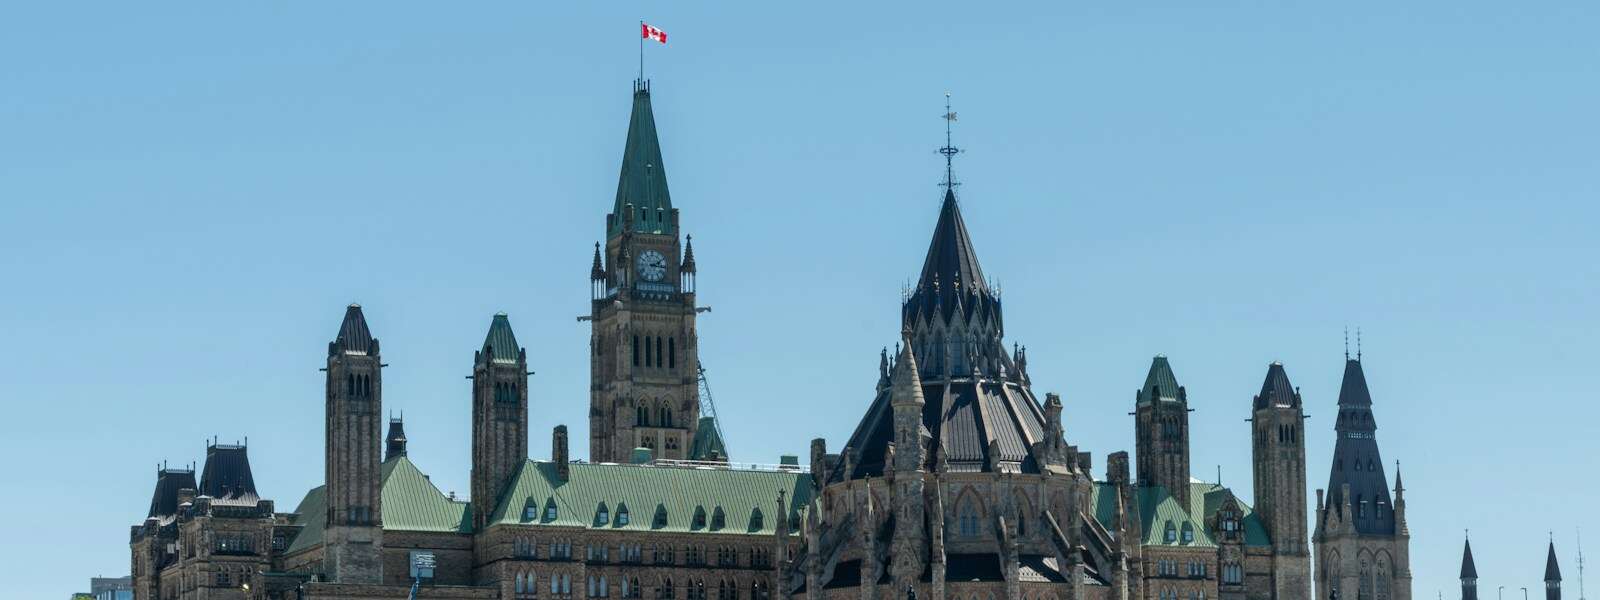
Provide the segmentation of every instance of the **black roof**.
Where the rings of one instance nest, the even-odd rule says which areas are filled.
[[[924,321],[934,316],[948,322],[959,308],[963,319],[985,323],[998,330],[1001,323],[998,297],[987,285],[954,194],[947,189],[919,279],[903,309],[903,319],[909,324],[920,319]]]
[[[178,491],[182,489],[197,489],[194,471],[190,469],[171,469],[163,468],[158,470],[158,478],[147,517],[164,517],[176,514],[178,503]]]
[[[407,455],[407,440],[404,431],[402,419],[391,419],[389,425],[388,431],[385,437],[386,443],[386,450],[385,461],[398,457]]]
[[[1460,579],[1477,579],[1478,575],[1476,570],[1470,545],[1470,539],[1465,541],[1464,550],[1460,575]]]
[[[1561,577],[1557,559],[1552,540],[1548,546],[1547,561],[1545,572],[1544,581],[1549,582],[1556,582],[1561,581]]]
[[[350,304],[347,309],[335,339],[329,346],[330,356],[339,353],[366,354],[376,354],[377,341],[371,334],[359,304]]]
[[[1288,378],[1281,362],[1273,362],[1270,366],[1261,390],[1254,403],[1256,409],[1266,408],[1272,406],[1298,407],[1301,403],[1300,396],[1293,386]]]
[[[239,445],[219,445],[213,444],[207,446],[207,458],[200,481],[199,494],[218,499],[255,499],[259,497],[255,485],[245,446]]]
[[[1356,359],[1347,359],[1340,394],[1339,412],[1336,422],[1336,441],[1328,486],[1330,507],[1339,507],[1344,501],[1343,490],[1345,485],[1349,486],[1355,527],[1358,533],[1393,535],[1396,530],[1390,495],[1380,450],[1375,437],[1376,426],[1372,414],[1372,402],[1360,361]],[[1364,515],[1359,504],[1364,501],[1370,504]]]

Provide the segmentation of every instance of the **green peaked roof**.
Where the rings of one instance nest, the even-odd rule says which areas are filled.
[[[381,513],[384,531],[413,531],[471,533],[469,504],[451,499],[438,490],[428,479],[406,456],[390,458],[382,464],[381,481]],[[321,543],[327,518],[326,486],[319,486],[309,491],[296,509],[292,524],[303,526],[284,553],[293,554]]]
[[[672,207],[651,102],[648,82],[635,82],[632,110],[615,201],[607,236],[621,235],[626,220],[627,207],[631,204],[635,212],[632,216],[633,232],[673,234],[671,219]]]
[[[1186,400],[1180,392],[1180,387],[1171,368],[1167,358],[1163,355],[1157,355],[1153,360],[1145,382],[1138,395],[1137,401],[1140,405],[1158,399],[1173,401],[1182,401]]]
[[[569,463],[568,477],[562,481],[553,462],[529,461],[520,469],[490,519],[490,523],[507,523],[540,526],[635,530],[666,530],[675,532],[772,535],[777,525],[777,497],[782,491],[791,521],[801,518],[804,506],[814,495],[808,471],[764,471],[718,468],[698,468],[600,463]],[[720,508],[724,514],[723,526],[718,528],[711,517]],[[601,523],[597,509],[603,504],[608,508],[607,520]],[[657,525],[655,517],[658,510],[665,513],[665,524]],[[547,507],[556,506],[555,518],[547,519]],[[703,523],[696,523],[695,514],[707,515]],[[625,512],[629,515],[624,523],[619,517]],[[798,533],[798,528],[790,527],[791,536]]]
[[[495,362],[504,363],[517,363],[520,348],[506,314],[502,312],[496,314],[493,318],[481,351],[482,360],[489,360],[491,356]]]
[[[715,417],[701,416],[699,420],[695,436],[691,444],[689,460],[728,460],[728,454],[724,443],[719,432]]]
[[[1140,510],[1139,518],[1145,536],[1140,545],[1151,546],[1197,547],[1214,547],[1218,544],[1205,524],[1214,522],[1212,517],[1225,506],[1227,500],[1232,499],[1240,509],[1245,546],[1270,546],[1270,541],[1258,515],[1228,488],[1210,482],[1190,481],[1189,507],[1182,506],[1163,486],[1142,486],[1133,490]],[[1115,522],[1116,499],[1116,485],[1100,481],[1093,489],[1091,500],[1095,518],[1106,527],[1111,528]],[[1173,542],[1166,541],[1167,524],[1172,526],[1175,536]],[[1186,526],[1193,532],[1193,540],[1185,543],[1183,533]]]

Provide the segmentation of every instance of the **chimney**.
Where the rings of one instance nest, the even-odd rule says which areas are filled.
[[[827,463],[825,438],[814,438],[810,444],[810,466],[811,474],[816,486],[821,487],[825,484]]]
[[[558,478],[562,481],[567,481],[570,473],[569,462],[567,429],[565,425],[559,425],[554,428],[552,444],[553,461],[555,462]]]
[[[1130,482],[1129,454],[1125,451],[1118,451],[1107,456],[1107,472],[1106,477],[1108,482],[1119,486],[1126,485]]]

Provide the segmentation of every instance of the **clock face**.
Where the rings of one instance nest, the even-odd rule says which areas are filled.
[[[648,250],[641,253],[638,258],[636,264],[637,273],[645,280],[651,282],[659,282],[665,277],[667,265],[665,258],[660,252],[653,250]]]

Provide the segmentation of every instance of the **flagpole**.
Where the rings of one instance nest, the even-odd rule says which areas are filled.
[[[639,40],[640,62],[640,70],[639,79],[642,83],[644,79],[644,28],[645,24],[641,18],[640,23],[640,30],[641,34]]]

